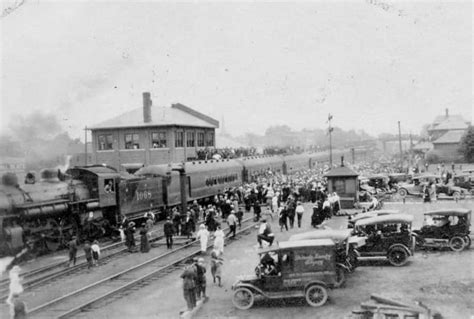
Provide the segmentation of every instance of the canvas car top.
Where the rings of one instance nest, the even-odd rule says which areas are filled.
[[[373,217],[359,220],[356,222],[355,226],[361,226],[373,224],[386,223],[400,223],[398,222],[407,223],[411,223],[414,219],[415,218],[411,215],[405,214],[394,214],[390,215],[386,215]]]
[[[262,249],[257,253],[262,254],[268,252],[276,251],[284,249],[295,248],[309,247],[326,246],[334,246],[335,244],[333,240],[331,239],[326,238],[324,239],[304,240],[279,242],[278,246],[272,246]]]
[[[370,211],[365,213],[361,213],[354,216],[351,220],[353,222],[355,222],[362,219],[369,218],[373,217],[380,216],[395,214],[399,214],[401,212],[397,210],[378,210],[376,211]]]
[[[462,208],[453,208],[451,209],[445,209],[435,210],[424,213],[424,215],[432,216],[433,215],[452,216],[463,216],[467,215],[471,213],[471,210]]]
[[[316,230],[308,232],[292,235],[289,239],[289,241],[300,241],[307,240],[324,239],[326,238],[331,239],[335,242],[339,242],[344,240],[351,236],[351,230],[347,229],[340,229],[336,230],[332,229],[325,229],[323,230]]]

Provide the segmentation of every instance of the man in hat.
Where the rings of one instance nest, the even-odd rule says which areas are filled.
[[[76,259],[78,247],[77,238],[76,236],[73,236],[71,240],[68,242],[69,254],[69,260],[68,267],[72,266],[71,265],[71,262],[74,266],[76,263]]]
[[[188,311],[191,311],[196,305],[196,280],[197,276],[196,272],[196,268],[193,260],[189,260],[186,267],[180,277],[183,279],[183,294],[187,304]]]
[[[196,295],[198,299],[202,299],[204,300],[207,298],[206,293],[206,268],[204,262],[204,258],[199,258],[195,264],[196,270]]]
[[[301,202],[299,200],[298,202],[295,210],[297,217],[298,228],[301,228],[301,223],[304,211],[304,208]]]
[[[227,219],[227,222],[229,226],[230,230],[226,237],[232,234],[231,238],[234,238],[236,234],[237,221],[237,217],[235,216],[235,212],[232,210],[230,213],[230,214]]]
[[[261,223],[259,229],[259,233],[257,236],[257,240],[259,244],[260,248],[262,248],[262,240],[268,242],[270,247],[271,246],[272,246],[274,239],[274,235],[271,229],[271,226],[267,223],[266,219],[261,219]]]
[[[134,222],[130,222],[127,227],[125,231],[126,242],[126,246],[127,246],[129,252],[133,252],[135,247],[135,240],[134,236],[135,230],[135,224]]]
[[[166,221],[164,224],[164,232],[166,239],[167,248],[170,249],[172,249],[173,243],[173,236],[175,232],[174,224],[173,223],[170,216],[168,216]]]

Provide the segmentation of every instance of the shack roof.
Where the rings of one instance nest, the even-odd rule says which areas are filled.
[[[358,174],[349,168],[345,166],[341,166],[341,167],[334,168],[324,175],[326,177],[356,177],[360,175]]]

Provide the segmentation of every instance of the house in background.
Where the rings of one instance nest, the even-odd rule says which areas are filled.
[[[460,159],[459,149],[461,140],[471,123],[458,114],[450,115],[448,109],[445,110],[445,115],[437,116],[431,125],[429,126],[428,131],[429,139],[433,146],[433,149],[429,151],[425,154],[433,154],[441,161],[456,161]]]
[[[219,127],[219,121],[179,103],[168,107],[161,107],[153,106],[150,94],[146,91],[143,95],[143,107],[131,111],[88,128],[92,133],[92,154],[93,163],[103,163],[121,170],[133,171],[145,165],[158,164],[164,164],[172,162],[181,162],[197,158],[197,150],[215,147],[215,129]]]

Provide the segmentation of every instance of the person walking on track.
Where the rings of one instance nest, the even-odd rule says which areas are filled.
[[[304,210],[304,208],[301,202],[298,202],[295,210],[297,217],[298,228],[301,228],[301,221],[303,216]]]
[[[68,244],[69,254],[69,260],[68,267],[71,267],[71,262],[75,267],[77,256],[77,252],[78,248],[77,237],[75,236],[73,236],[71,240],[70,240]]]
[[[187,265],[180,277],[183,279],[183,292],[184,298],[187,304],[188,311],[191,311],[196,305],[196,277],[197,279],[196,269],[192,260],[188,261]]]
[[[199,227],[199,231],[197,232],[196,237],[200,242],[201,248],[201,254],[205,254],[207,250],[208,241],[209,237],[209,232],[204,224],[201,224]]]
[[[235,238],[236,232],[237,222],[238,224],[237,218],[235,215],[235,211],[234,213],[233,209],[227,218],[227,222],[229,226],[229,232],[226,236],[226,237],[232,234],[231,238]]]

